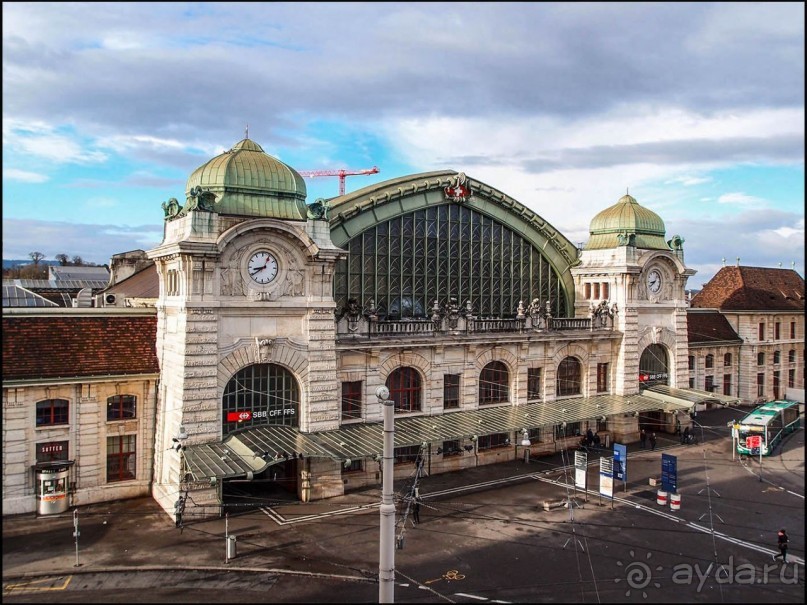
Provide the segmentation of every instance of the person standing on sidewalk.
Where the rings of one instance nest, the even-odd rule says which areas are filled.
[[[656,436],[655,432],[651,432],[649,437],[651,448],[651,450],[655,450],[656,444]]]
[[[777,536],[778,547],[780,552],[779,554],[773,555],[773,561],[780,557],[782,557],[783,563],[787,564],[788,537],[785,529],[780,529]]]
[[[420,519],[419,515],[420,511],[420,497],[416,496],[413,502],[413,520],[415,525],[418,525],[420,523]]]
[[[640,443],[641,449],[645,449],[646,445],[647,435],[645,429],[641,429],[640,434]]]

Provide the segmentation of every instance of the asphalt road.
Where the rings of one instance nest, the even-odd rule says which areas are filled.
[[[627,485],[614,481],[614,500],[599,495],[596,456],[589,456],[588,494],[574,490],[571,469],[553,469],[544,461],[507,464],[509,474],[492,470],[471,489],[463,489],[442,476],[426,477],[420,487],[424,499],[417,527],[409,516],[397,529],[395,601],[411,603],[446,602],[570,602],[603,603],[631,602],[804,603],[804,430],[793,433],[775,455],[763,459],[761,477],[758,460],[733,459],[727,423],[732,412],[721,410],[699,416],[706,441],[689,447],[661,439],[657,451],[629,451]],[[53,558],[54,573],[33,572],[36,553],[26,562],[24,537],[4,531],[3,601],[11,603],[56,602],[207,602],[378,603],[378,494],[366,494],[366,502],[355,497],[350,506],[278,506],[228,518],[227,531],[238,536],[238,555],[226,564],[221,520],[191,524],[181,533],[163,521],[141,522],[143,532],[162,531],[159,542],[122,533],[86,547],[84,568],[70,570],[70,549]],[[661,452],[677,456],[681,510],[657,505],[657,488],[649,486],[648,477],[661,476]],[[789,529],[791,563],[772,562],[779,527]],[[565,501],[574,505],[545,510],[543,504]],[[113,539],[128,552],[114,553]]]

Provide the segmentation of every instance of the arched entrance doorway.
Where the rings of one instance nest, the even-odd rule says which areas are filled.
[[[669,385],[669,354],[667,348],[661,344],[649,344],[641,354],[639,366],[639,383],[640,391],[655,385]],[[648,431],[659,431],[667,425],[662,411],[645,411],[640,416],[639,427]]]
[[[249,447],[248,429],[256,427],[267,426],[299,426],[299,413],[300,391],[297,380],[289,370],[277,364],[261,363],[244,367],[231,378],[225,387],[222,399],[222,437],[231,436]],[[256,452],[260,457],[273,463],[263,471],[254,475],[251,479],[232,479],[224,482],[222,493],[225,506],[233,509],[264,505],[270,501],[296,499],[298,489],[298,465],[301,461],[285,452]]]

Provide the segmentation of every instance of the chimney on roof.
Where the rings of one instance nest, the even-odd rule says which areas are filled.
[[[736,257],[736,266],[739,267],[740,265],[740,257]]]
[[[726,265],[726,259],[724,256],[722,259],[722,266],[725,267]]]

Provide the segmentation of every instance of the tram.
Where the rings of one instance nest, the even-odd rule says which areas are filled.
[[[800,405],[797,401],[783,400],[765,403],[748,414],[735,426],[738,430],[737,453],[744,455],[770,455],[783,438],[800,427]]]

